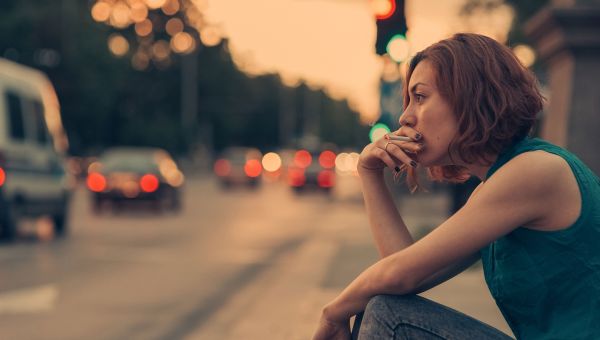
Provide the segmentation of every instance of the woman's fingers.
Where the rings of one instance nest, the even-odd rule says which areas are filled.
[[[422,139],[422,135],[416,130],[409,126],[405,125],[399,129],[391,133],[394,135],[399,136],[406,136],[410,138],[414,141],[419,141]]]
[[[424,147],[423,143],[418,142],[413,139],[417,138],[422,139],[416,130],[403,126],[404,130],[400,129],[365,147],[361,153],[359,164],[361,168],[372,171],[375,170],[379,171],[386,167],[399,171],[403,164],[414,168],[418,163],[408,155],[414,155],[421,151]],[[408,137],[407,140],[394,139],[390,136],[397,136]]]
[[[374,152],[379,159],[390,169],[394,169],[400,164],[396,164],[396,162],[392,157],[388,150],[388,147],[390,150],[392,146],[392,142],[388,144],[384,144],[384,148],[377,148]]]
[[[414,143],[408,142],[401,142],[397,143],[389,140],[389,143],[385,147],[386,153],[396,159],[410,167],[416,167],[417,163],[412,158],[407,155],[407,152],[416,154],[421,148]],[[401,164],[397,164],[397,165],[390,168],[394,168]],[[402,145],[398,144],[402,143]]]

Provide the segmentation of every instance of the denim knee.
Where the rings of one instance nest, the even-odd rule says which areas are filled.
[[[365,312],[365,317],[370,314],[380,315],[381,314],[397,313],[404,314],[403,312],[410,312],[412,308],[417,301],[417,295],[376,295],[370,299],[366,307]]]
[[[398,325],[398,315],[410,314],[411,305],[414,305],[414,296],[410,295],[405,296],[391,295],[378,295],[371,298],[366,307],[361,324],[359,339],[391,339],[394,337],[395,329]]]

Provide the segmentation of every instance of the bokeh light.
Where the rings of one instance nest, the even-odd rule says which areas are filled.
[[[324,150],[319,156],[319,163],[322,167],[326,169],[330,169],[334,167],[335,165],[336,155],[333,151],[329,150]]]
[[[312,157],[310,153],[306,150],[299,150],[295,153],[293,163],[296,167],[305,168],[310,165],[312,161]]]
[[[142,37],[148,36],[152,32],[153,28],[153,24],[152,23],[149,19],[146,19],[142,21],[135,24],[135,30],[136,34]]]
[[[4,184],[6,177],[5,171],[1,168],[0,169],[0,186],[2,186]]]
[[[529,67],[535,63],[536,57],[534,50],[529,46],[528,45],[524,45],[520,44],[522,45],[516,45],[516,46],[512,48],[514,53],[520,61],[525,67]]]
[[[113,6],[110,18],[110,24],[118,28],[124,28],[131,24],[131,10],[129,6],[122,2],[118,2]]]
[[[218,45],[222,40],[222,34],[220,30],[215,26],[206,26],[201,29],[200,33],[200,37],[201,41],[205,46],[210,47]]]
[[[116,56],[121,57],[125,55],[126,55],[129,50],[129,43],[122,35],[115,33],[111,35],[110,35],[108,39],[108,44],[110,52]]]
[[[157,9],[163,6],[166,2],[166,0],[145,0],[146,5],[151,9]]]
[[[157,190],[159,186],[159,181],[157,177],[155,175],[151,174],[145,174],[140,180],[140,185],[141,189],[145,192],[153,192]]]
[[[229,161],[225,159],[218,159],[214,164],[214,168],[213,166],[214,171],[217,176],[222,177],[228,176],[231,172],[231,165]]]
[[[172,36],[176,35],[178,33],[183,31],[184,29],[184,24],[181,19],[177,18],[172,18],[167,21],[167,22],[165,26],[165,29],[168,34]]]
[[[107,184],[105,179],[104,176],[99,173],[90,173],[87,178],[86,183],[89,189],[94,192],[101,192],[105,189]]]
[[[192,52],[195,48],[195,42],[193,38],[189,33],[185,32],[181,32],[176,34],[176,35],[172,37],[170,45],[173,50],[174,51],[181,54],[186,54]]]
[[[177,0],[167,0],[162,6],[162,11],[167,15],[174,15],[178,12],[180,8],[179,1]]]
[[[409,55],[410,50],[410,46],[406,38],[402,35],[393,36],[387,46],[387,51],[391,59],[398,63],[403,61],[407,59]]]
[[[395,1],[391,0],[370,0],[370,4],[373,11],[377,19],[386,19],[390,17],[395,11]]]
[[[136,2],[131,4],[131,12],[130,17],[133,22],[138,23],[144,21],[148,16],[148,9],[143,3],[139,2]]]
[[[108,3],[101,1],[94,4],[91,10],[91,14],[93,19],[98,22],[103,22],[109,19],[111,14],[111,7]]]
[[[252,177],[254,178],[259,176],[262,172],[262,166],[260,161],[256,159],[251,159],[246,162],[246,163],[244,167],[245,172],[248,177]]]
[[[273,152],[269,152],[263,156],[262,163],[263,168],[267,171],[271,172],[275,172],[281,168],[282,162],[281,158],[278,154]]]
[[[376,123],[378,124],[373,125],[369,133],[369,137],[371,142],[377,141],[378,140],[384,137],[384,135],[390,133],[390,129],[386,124],[380,123]]]
[[[355,152],[345,153],[347,152],[343,152],[338,154],[335,161],[336,172],[343,175],[356,175],[357,171],[358,162],[360,155]]]
[[[152,46],[152,55],[154,59],[158,61],[162,61],[170,57],[170,49],[169,44],[167,41],[163,40],[157,40]]]
[[[142,71],[148,68],[150,60],[150,58],[147,53],[146,53],[142,50],[138,50],[133,56],[131,61],[132,65],[133,68],[139,71]]]

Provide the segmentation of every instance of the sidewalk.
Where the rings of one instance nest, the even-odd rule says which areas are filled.
[[[378,258],[372,242],[364,209],[359,202],[347,202],[351,207],[333,209],[317,232],[295,252],[282,257],[262,275],[235,295],[209,320],[201,328],[186,336],[186,340],[207,339],[215,340],[222,339],[310,339],[317,323],[322,307],[331,300],[359,273]],[[480,266],[474,266],[453,279],[421,295],[461,311],[510,334],[509,329],[488,292]],[[445,217],[446,197],[437,193],[403,199],[400,209],[407,224],[416,228],[426,228],[438,225]]]

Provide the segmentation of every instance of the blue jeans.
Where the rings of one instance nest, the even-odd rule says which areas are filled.
[[[352,332],[352,339],[365,340],[377,339],[384,340],[411,339],[426,340],[455,339],[459,340],[474,339],[480,340],[493,339],[505,340],[513,338],[490,326],[457,311],[417,295],[379,295],[372,298],[368,304],[363,314],[357,315]]]

